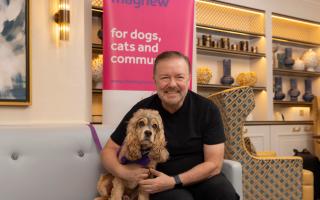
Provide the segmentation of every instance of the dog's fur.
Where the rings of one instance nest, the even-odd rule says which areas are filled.
[[[158,111],[149,109],[140,109],[134,113],[132,118],[129,121],[127,128],[127,134],[120,151],[118,157],[120,161],[124,157],[128,160],[132,161],[139,160],[142,156],[141,151],[148,149],[150,149],[148,156],[150,162],[144,167],[155,169],[158,162],[159,163],[164,162],[169,158],[169,154],[166,148],[166,143],[165,139],[163,123]],[[97,187],[99,194],[102,195],[94,200],[106,200],[110,197],[111,200],[120,200],[123,198],[124,194],[127,189],[132,190],[137,188],[138,184],[137,182],[129,182],[125,180],[115,177],[110,174],[105,174],[100,177]],[[149,199],[149,195],[146,193],[138,189],[138,200],[145,200]]]

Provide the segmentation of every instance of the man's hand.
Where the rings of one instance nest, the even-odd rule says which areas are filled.
[[[155,178],[150,179],[142,180],[139,182],[140,188],[144,191],[151,194],[161,192],[170,189],[174,188],[175,183],[174,178],[167,175],[156,170],[152,169],[150,169],[151,174],[155,176]]]
[[[134,182],[139,183],[140,181],[145,179],[148,178],[149,174],[149,170],[145,168],[142,168],[140,165],[136,164],[129,164],[125,165],[122,165],[122,169],[121,178],[131,182]]]

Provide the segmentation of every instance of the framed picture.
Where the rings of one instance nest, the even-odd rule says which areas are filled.
[[[0,105],[13,106],[25,106],[31,104],[31,97],[29,51],[29,0],[21,0],[9,1],[0,1]]]

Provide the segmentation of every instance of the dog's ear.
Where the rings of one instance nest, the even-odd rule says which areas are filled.
[[[161,163],[167,161],[169,154],[166,148],[166,142],[164,133],[164,129],[161,118],[159,117],[158,121],[159,129],[155,136],[155,140],[150,152],[149,155],[150,160],[156,161],[157,163]]]
[[[122,147],[120,151],[119,156],[120,160],[123,156],[124,157],[129,160],[137,160],[141,158],[141,154],[139,138],[138,133],[136,133],[136,128],[138,120],[136,116],[134,115],[129,121],[128,125],[127,126],[127,134]]]

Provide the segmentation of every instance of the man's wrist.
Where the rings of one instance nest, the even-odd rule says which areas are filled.
[[[180,175],[176,175],[173,177],[175,182],[174,188],[177,189],[184,187],[183,186],[182,182],[179,176]]]

